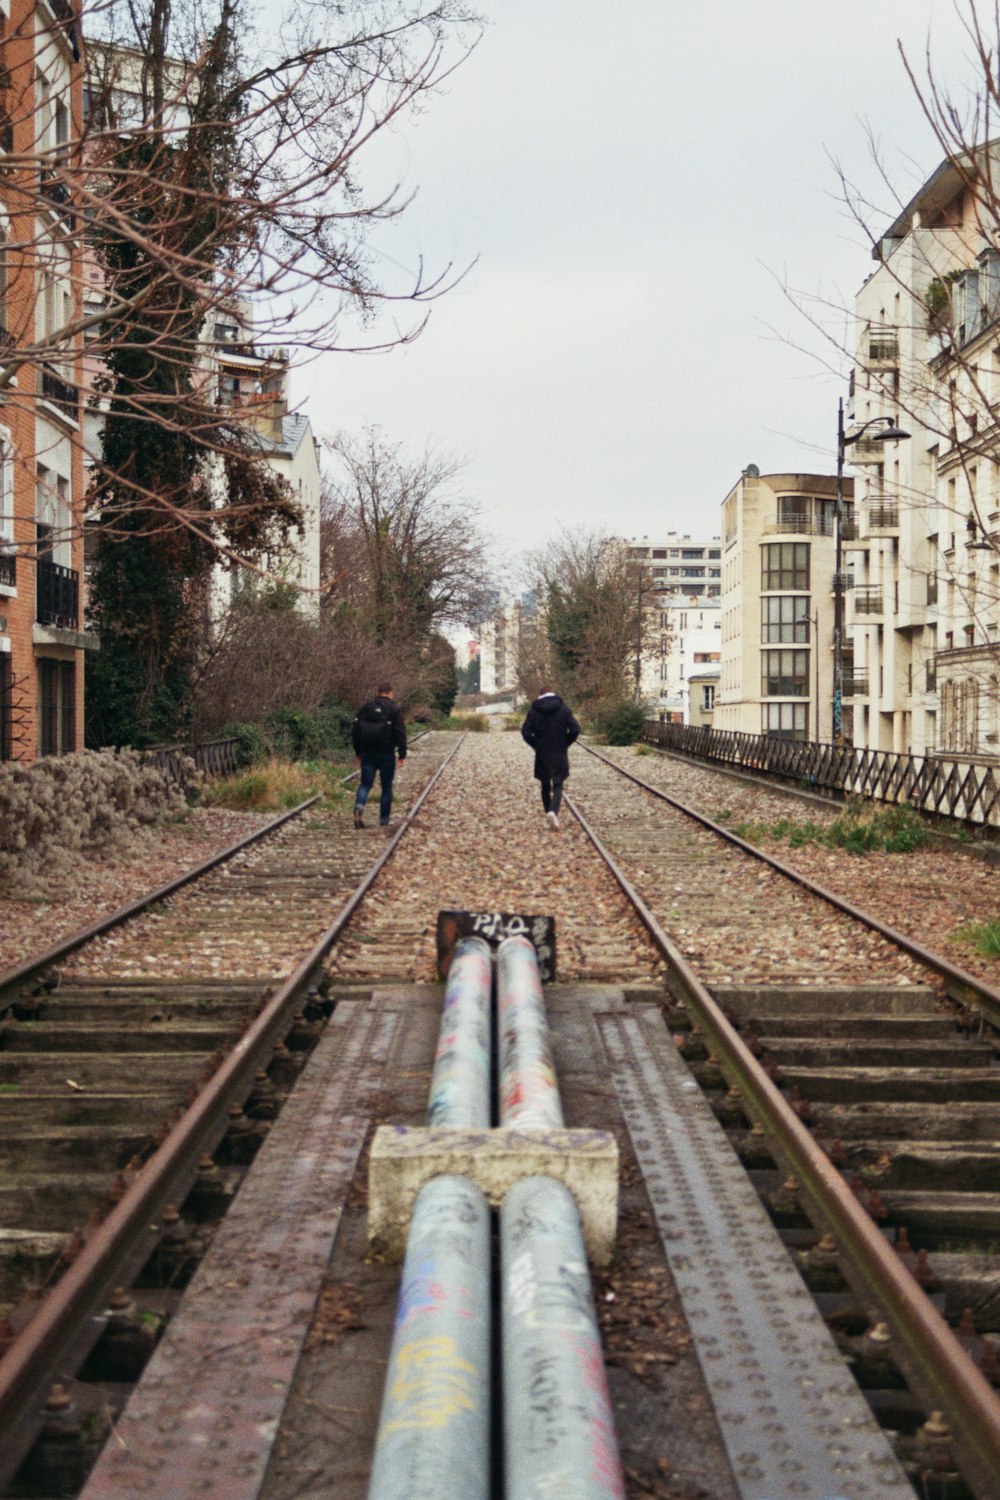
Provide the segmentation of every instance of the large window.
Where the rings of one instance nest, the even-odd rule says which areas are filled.
[[[762,599],[762,643],[807,643],[809,639],[809,598],[805,596],[770,596]]]
[[[762,678],[761,697],[809,697],[809,652],[805,650],[771,650],[762,653]]]
[[[70,753],[75,749],[75,664],[70,661],[41,658],[38,663],[40,696],[39,731],[39,751],[42,756]]]
[[[766,591],[795,589],[808,590],[810,586],[809,579],[809,543],[788,543],[766,544],[762,549],[762,590]]]
[[[773,703],[762,705],[762,730],[766,736],[803,742],[807,737],[807,722],[808,704]]]

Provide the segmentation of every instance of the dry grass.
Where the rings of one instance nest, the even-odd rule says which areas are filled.
[[[205,805],[245,811],[282,811],[292,808],[310,796],[321,794],[327,803],[341,801],[346,794],[340,784],[343,768],[325,763],[293,762],[272,759],[266,763],[234,776],[214,783],[204,790],[202,800]]]

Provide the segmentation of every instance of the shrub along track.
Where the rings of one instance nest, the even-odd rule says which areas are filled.
[[[689,1060],[807,1276],[823,1292],[834,1327],[877,1412],[904,1433],[913,1433],[929,1410],[943,1410],[949,1431],[929,1456],[926,1432],[914,1449],[916,1466],[949,1468],[954,1454],[979,1495],[995,1495],[1000,1463],[1000,1406],[993,1390],[1000,1382],[1000,1035],[1000,993],[805,879],[596,753],[574,762],[574,812],[616,866],[621,886],[643,905],[647,926],[670,965],[670,991],[681,1000],[670,1016]],[[931,1301],[956,1331],[950,1336]],[[900,1390],[905,1376],[917,1399]]]
[[[77,1325],[106,1300],[112,1273],[101,1259],[114,1244],[125,1259],[113,1274],[125,1283],[156,1241],[146,1232],[114,1227],[136,1197],[146,1193],[146,1220],[182,1198],[198,1172],[198,1154],[210,1151],[230,1124],[242,1140],[235,1153],[246,1161],[295,1075],[322,1013],[319,993],[307,994],[325,953],[359,897],[409,825],[406,818],[389,841],[381,830],[354,831],[349,809],[321,811],[314,798],[204,865],[0,977],[0,1162],[4,1168],[0,1199],[0,1352],[8,1351],[0,1393],[4,1478],[34,1421],[29,1414],[55,1368],[74,1368],[92,1336]],[[414,806],[455,747],[454,736],[431,734],[409,761],[405,787]],[[217,1214],[228,1191],[206,1162],[201,1169],[208,1218]],[[151,1156],[172,1163],[154,1185]],[[243,1101],[258,1123],[242,1115]]]

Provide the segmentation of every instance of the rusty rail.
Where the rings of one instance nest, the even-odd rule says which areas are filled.
[[[17,965],[0,974],[0,1015],[9,1008],[10,1000],[4,1001],[3,997],[42,973],[50,966],[93,939],[137,915],[152,905],[165,899],[275,831],[285,823],[300,815],[319,800],[318,794],[311,797],[178,876],[84,928],[80,929]]]
[[[256,1070],[264,1064],[274,1043],[287,1028],[299,998],[410,827],[415,816],[464,742],[464,734],[401,820],[400,825],[331,924],[265,1006],[149,1161],[141,1168],[123,1196],[100,1225],[0,1361],[0,1428],[5,1440],[0,1453],[0,1489],[10,1481],[39,1429],[41,1402],[54,1380],[77,1367],[102,1331],[106,1303],[113,1286],[133,1280],[160,1236],[159,1216],[168,1203],[181,1201],[194,1180],[199,1156],[214,1149],[228,1127],[228,1108],[249,1093]]]
[[[748,1114],[762,1126],[785,1169],[794,1174],[820,1220],[836,1238],[845,1276],[863,1302],[878,1305],[893,1334],[893,1353],[918,1396],[933,1410],[941,1410],[954,1433],[967,1476],[989,1494],[1000,1468],[1000,1398],[969,1357],[929,1299],[731,1024],[574,802],[567,796],[567,805],[635,911],[666,962],[675,992],[683,996],[719,1055],[723,1072],[741,1091]],[[741,840],[726,836],[752,854],[760,854]],[[693,814],[708,827],[710,821]]]

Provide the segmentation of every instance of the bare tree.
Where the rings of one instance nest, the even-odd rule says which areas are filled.
[[[475,506],[455,486],[462,467],[457,459],[428,452],[411,461],[374,426],[357,441],[342,436],[331,448],[337,466],[323,507],[325,596],[332,611],[364,620],[378,641],[421,642],[441,627],[475,618],[493,585],[491,564]]]
[[[537,691],[547,676],[585,712],[593,713],[638,697],[637,662],[641,661],[643,641],[651,638],[655,612],[654,595],[647,567],[630,557],[622,541],[596,532],[564,531],[529,561],[529,571],[536,584],[546,641],[538,640],[525,665],[525,691]]]
[[[13,66],[0,66],[5,177],[0,194],[8,222],[2,253],[7,336],[0,351],[0,384],[8,410],[30,409],[45,396],[74,411],[81,386],[126,433],[117,446],[90,447],[89,517],[120,536],[123,515],[140,509],[147,534],[180,528],[224,554],[253,559],[256,540],[249,520],[261,507],[251,472],[260,459],[245,398],[238,410],[219,388],[213,354],[217,325],[252,306],[252,351],[264,371],[253,394],[259,412],[274,397],[268,379],[290,362],[352,345],[341,333],[346,320],[369,325],[380,302],[403,301],[415,312],[394,341],[406,342],[420,334],[429,303],[456,279],[451,267],[391,286],[376,277],[366,243],[370,231],[406,209],[399,191],[371,199],[362,186],[362,164],[370,143],[440,84],[474,40],[475,21],[460,0],[422,5],[411,0],[296,0],[282,7],[275,29],[262,29],[248,0],[96,0],[84,17],[88,38],[83,64],[54,73],[43,94]],[[198,461],[155,469],[135,463],[135,454],[160,442],[166,433]],[[34,6],[0,41],[4,61],[35,42]],[[79,58],[83,27],[69,6],[56,5]],[[79,66],[87,70],[86,112],[79,111]],[[82,525],[79,508],[62,516],[66,530]]]

